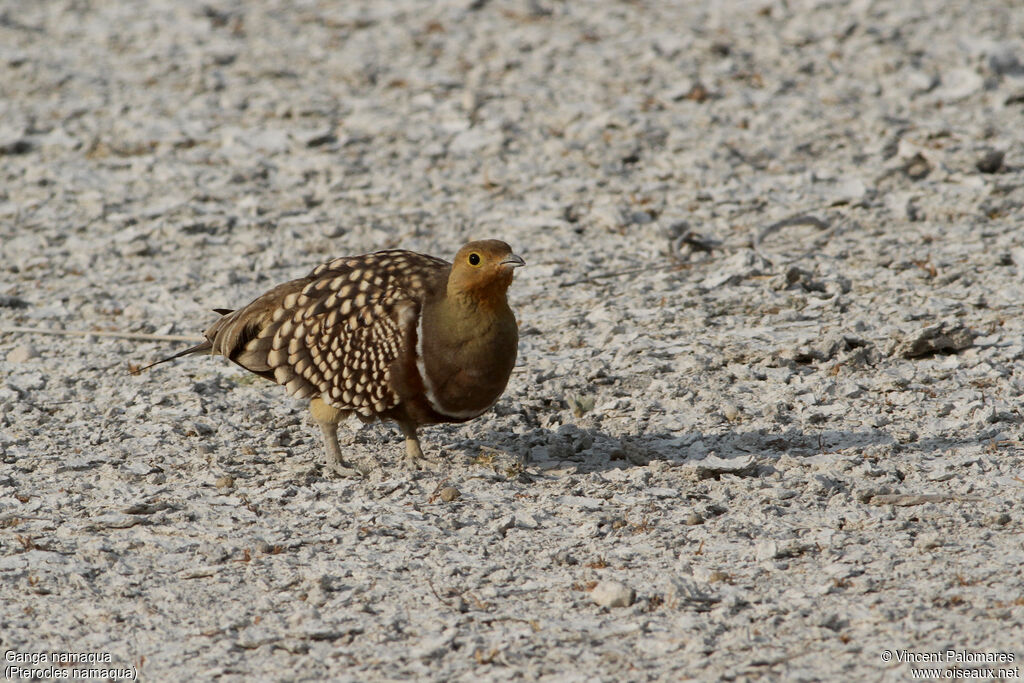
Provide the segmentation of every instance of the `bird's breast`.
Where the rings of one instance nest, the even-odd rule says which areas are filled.
[[[516,361],[518,337],[514,316],[508,310],[507,315],[489,316],[470,326],[445,326],[443,321],[431,320],[427,315],[420,318],[417,339],[417,368],[422,379],[424,398],[431,408],[443,417],[455,420],[465,420],[478,416],[490,408],[504,391]]]

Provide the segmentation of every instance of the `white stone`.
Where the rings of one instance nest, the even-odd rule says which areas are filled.
[[[616,581],[608,580],[602,580],[595,586],[591,592],[591,597],[595,603],[603,607],[613,608],[618,607],[626,607],[632,605],[636,596],[635,591],[624,584]]]
[[[6,356],[7,362],[12,364],[23,363],[40,356],[39,352],[32,344],[22,344],[9,351]]]

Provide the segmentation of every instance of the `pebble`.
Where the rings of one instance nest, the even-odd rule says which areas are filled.
[[[694,609],[698,611],[705,611],[720,599],[709,591],[707,587],[694,580],[683,577],[673,577],[670,582],[670,587],[667,593],[667,598],[674,609]]]
[[[976,70],[968,68],[954,68],[943,72],[940,76],[940,85],[934,92],[934,96],[943,102],[950,103],[958,101],[968,97],[981,90],[984,85],[984,79]]]
[[[991,516],[986,519],[987,524],[991,526],[1004,526],[1008,524],[1012,521],[1012,517],[1007,513],[999,513],[999,514]]]
[[[985,50],[988,55],[988,64],[992,71],[1001,76],[1019,76],[1024,75],[1024,65],[1022,65],[1022,50],[1019,41],[1014,41],[995,44]]]
[[[773,559],[779,556],[780,551],[778,542],[767,540],[762,540],[757,542],[754,548],[754,555],[757,560],[764,560]]]
[[[896,352],[904,358],[916,358],[936,353],[955,353],[971,347],[976,333],[959,323],[943,323],[929,326],[902,342],[897,348]]]
[[[40,356],[40,354],[36,348],[30,344],[26,344],[17,346],[8,352],[6,356],[7,362],[12,364],[23,363]]]
[[[613,608],[618,607],[628,607],[634,603],[636,596],[635,591],[624,584],[616,581],[608,580],[602,580],[591,590],[591,597],[596,604],[603,607]]]
[[[503,537],[509,529],[513,527],[515,523],[515,517],[512,515],[503,515],[503,516],[495,520],[488,525],[488,529],[492,534],[496,534]]]
[[[443,502],[451,502],[460,498],[461,494],[458,488],[451,486],[446,486],[439,491],[438,496]]]
[[[1001,150],[988,150],[976,161],[976,166],[981,173],[992,174],[1000,172],[1003,168],[1005,156],[1005,151]]]
[[[919,535],[915,541],[915,545],[919,550],[928,551],[941,547],[943,543],[941,535],[935,532],[927,532]]]

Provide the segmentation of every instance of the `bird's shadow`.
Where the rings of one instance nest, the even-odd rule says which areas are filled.
[[[694,464],[699,467],[709,458],[719,464],[722,473],[754,474],[775,456],[808,457],[876,446],[897,446],[897,439],[880,429],[852,430],[823,429],[816,432],[793,427],[781,432],[762,429],[716,433],[687,432],[611,435],[599,430],[567,424],[554,429],[537,428],[519,433],[494,431],[478,439],[466,439],[447,447],[476,464],[492,464],[503,469],[518,461],[523,468],[548,474],[598,472],[646,465],[659,460],[672,465]],[[757,456],[755,463],[747,467],[750,456]],[[709,468],[710,476],[715,476],[715,468]],[[734,461],[735,467],[730,467],[729,461]]]

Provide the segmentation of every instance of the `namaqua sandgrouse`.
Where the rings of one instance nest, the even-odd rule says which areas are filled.
[[[376,419],[396,421],[405,437],[407,465],[418,468],[424,459],[416,431],[420,425],[467,421],[487,411],[503,393],[517,357],[518,334],[516,320],[505,297],[516,267],[525,264],[504,241],[472,241],[460,249],[452,262],[400,249],[338,258],[319,266],[307,276],[275,287],[240,310],[216,309],[223,316],[206,330],[204,342],[152,365],[190,354],[220,354],[253,373],[282,385],[296,398],[310,398],[310,411],[324,434],[327,470],[344,477],[362,473],[343,459],[337,438],[338,422],[354,413],[366,423]]]

